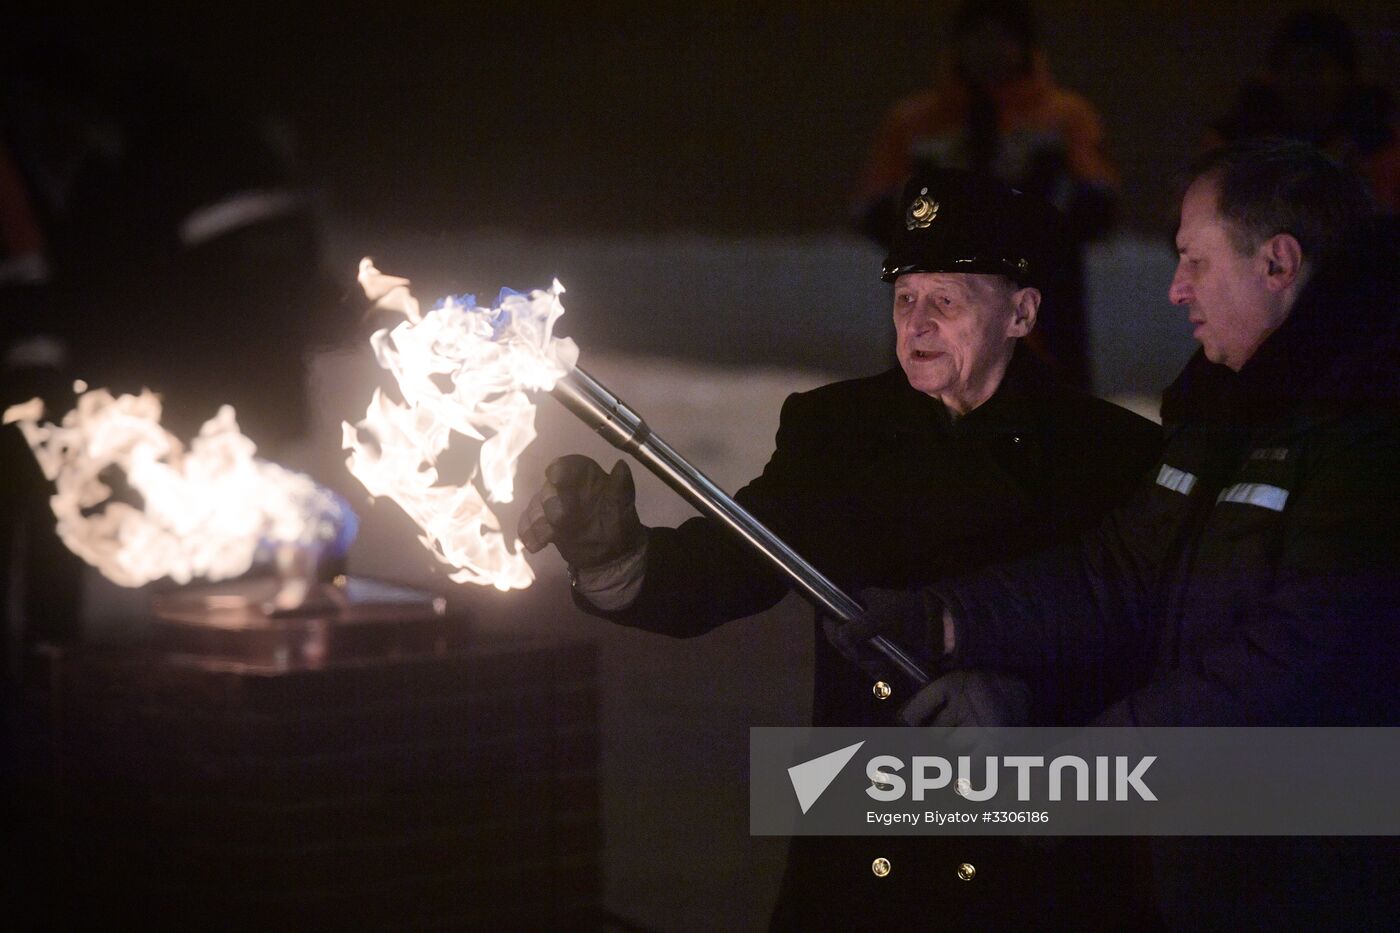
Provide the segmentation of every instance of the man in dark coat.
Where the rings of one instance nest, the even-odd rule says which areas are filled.
[[[1066,250],[1058,216],[1049,206],[996,181],[947,170],[910,183],[905,192],[905,221],[883,271],[893,285],[899,369],[790,396],[783,408],[774,454],[762,473],[735,498],[842,589],[916,586],[1062,541],[1090,527],[1139,480],[1160,449],[1156,426],[1121,409],[1055,382],[1017,342],[1031,330],[1042,298],[1040,288]],[[520,539],[533,552],[553,540],[570,565],[582,608],[626,625],[675,636],[693,636],[772,606],[788,591],[788,581],[711,519],[695,517],[676,528],[642,528],[633,507],[631,475],[623,462],[608,476],[590,459],[571,455],[549,465],[546,484],[522,516]],[[1083,885],[1068,858],[1055,865],[1015,840],[845,839],[797,838],[773,926],[786,929],[981,917],[1040,899],[1040,887],[1071,890]],[[893,725],[891,703],[872,691],[873,678],[829,648],[818,625],[814,720],[817,725]],[[1034,689],[1037,715],[1048,722],[1071,717],[1089,698],[1103,704],[1128,686],[1098,678],[1088,664],[1078,689],[1050,694]],[[968,861],[981,873],[974,885],[958,879],[958,867]],[[888,857],[894,871],[876,877],[871,862]],[[1018,681],[1007,686],[1014,694],[1029,689]]]
[[[1400,726],[1400,498],[1394,489],[1400,468],[1400,261],[1394,224],[1374,219],[1358,182],[1316,150],[1301,143],[1242,143],[1208,154],[1195,166],[1184,197],[1177,245],[1182,258],[1169,295],[1188,310],[1202,349],[1163,398],[1168,444],[1151,483],[1074,546],[930,587],[918,595],[881,596],[879,607],[835,639],[842,645],[875,634],[922,644],[937,638],[957,665],[1013,672],[1054,657],[1094,656],[1150,672],[1145,684],[1102,710],[1093,724],[1112,726]],[[1397,849],[1394,839],[1155,839],[1151,852],[1160,908],[1168,928],[1379,928],[1395,920]],[[912,700],[909,718],[917,721],[942,703],[936,685]]]

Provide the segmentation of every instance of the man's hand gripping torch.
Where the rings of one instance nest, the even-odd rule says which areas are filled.
[[[864,615],[863,607],[794,551],[651,430],[642,417],[581,368],[576,367],[556,383],[551,393],[562,405],[595,430],[613,446],[635,458],[703,514],[721,523],[788,578],[797,591],[840,628]],[[931,679],[900,646],[879,634],[862,642],[889,661],[917,688],[926,685]],[[639,530],[634,512],[620,516],[619,531]],[[616,469],[605,488],[621,487],[624,480]],[[891,696],[888,687],[881,691],[877,685],[876,695],[883,699]],[[630,474],[624,479],[630,491]]]

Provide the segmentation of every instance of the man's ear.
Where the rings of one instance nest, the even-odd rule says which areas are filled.
[[[1272,292],[1283,292],[1296,283],[1303,270],[1303,254],[1301,246],[1295,237],[1287,233],[1279,233],[1261,243],[1259,254],[1265,264],[1266,286]]]
[[[1013,338],[1020,338],[1029,335],[1035,324],[1042,297],[1040,291],[1033,287],[1024,287],[1014,292],[1012,296],[1013,315],[1008,327],[1007,336]]]

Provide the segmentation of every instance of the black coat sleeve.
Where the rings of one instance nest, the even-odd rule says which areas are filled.
[[[1103,712],[1095,724],[1152,726],[1373,723],[1395,721],[1398,704],[1393,670],[1400,652],[1400,497],[1394,493],[1394,477],[1400,474],[1400,455],[1394,430],[1379,430],[1328,451],[1318,459],[1289,504],[1279,551],[1269,566],[1216,566],[1207,572],[1248,577],[1261,588],[1242,616],[1186,647],[1146,683]],[[1150,652],[1158,619],[1150,617],[1156,587],[1210,586],[1210,580],[1185,581],[1160,579],[1165,546],[1177,533],[1151,504],[1168,494],[1149,486],[1092,532],[1069,546],[930,588],[950,609],[955,621],[955,661],[960,665],[1017,670],[1058,651],[1064,657],[1103,658],[1114,664],[1136,663]]]
[[[960,667],[979,667],[1025,672],[1059,664],[1120,663],[1140,657],[1149,638],[1150,595],[1177,515],[1171,492],[1150,482],[1143,483],[1125,504],[1109,512],[1097,526],[1073,542],[1019,560],[932,585],[929,590],[950,610],[955,626],[954,663]]]
[[[1095,724],[1153,726],[1232,725],[1326,725],[1391,724],[1397,721],[1397,663],[1400,659],[1400,606],[1400,499],[1394,487],[1400,472],[1400,437],[1393,428],[1374,431],[1324,454],[1289,504],[1281,547],[1263,585],[1263,594],[1245,618],[1184,651],[1172,668],[1106,711]],[[1236,573],[1259,572],[1257,567],[1225,568]]]
[[[636,600],[626,610],[602,613],[578,596],[575,600],[583,610],[625,625],[677,637],[692,637],[706,632],[726,622],[758,613],[776,604],[788,591],[788,580],[717,521],[699,515],[674,528],[655,528],[650,531],[644,582]],[[736,501],[792,546],[818,504],[804,492],[811,487],[811,471],[823,461],[817,450],[821,433],[815,429],[819,415],[806,397],[795,393],[784,402],[774,452],[761,475],[735,494]]]

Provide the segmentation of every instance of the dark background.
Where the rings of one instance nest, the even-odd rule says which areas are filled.
[[[304,172],[324,184],[329,208],[386,226],[432,232],[494,227],[527,234],[693,230],[726,234],[815,231],[842,225],[848,193],[883,108],[931,79],[952,3],[661,4],[624,2],[569,4],[372,3],[352,0],[335,4],[165,4],[20,21],[62,24],[100,54],[156,52],[258,109],[279,112],[294,126]],[[1198,146],[1203,123],[1225,110],[1239,82],[1260,69],[1271,31],[1297,3],[1040,1],[1035,5],[1052,70],[1062,84],[1087,96],[1105,117],[1113,156],[1123,170],[1123,216],[1129,228],[1157,231],[1169,206],[1170,176]],[[1331,3],[1356,29],[1364,71],[1394,88],[1400,49],[1400,6],[1383,0]]]

